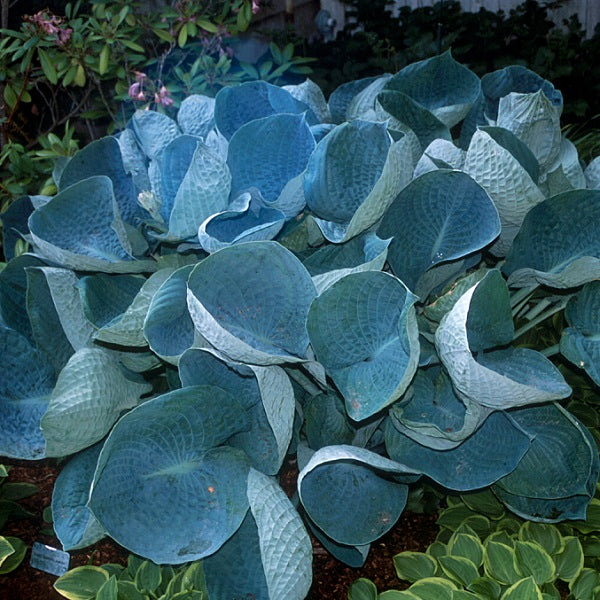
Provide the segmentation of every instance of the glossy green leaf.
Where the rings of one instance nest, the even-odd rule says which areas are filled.
[[[473,563],[470,559],[460,556],[448,555],[437,558],[444,573],[452,580],[465,587],[469,585],[479,576],[478,566]]]
[[[438,577],[430,577],[418,581],[414,583],[408,588],[410,592],[422,600],[452,600],[453,596],[453,593],[457,588],[455,584],[449,580]]]
[[[528,577],[515,583],[508,588],[501,597],[501,600],[542,600],[542,594],[533,577]]]
[[[53,584],[55,589],[63,596],[71,600],[92,600],[105,582],[109,580],[109,576],[107,572],[100,567],[89,565],[84,566],[75,567],[57,579]]]
[[[399,579],[414,582],[421,579],[434,576],[438,567],[436,559],[427,554],[422,552],[405,551],[394,556],[393,561],[396,572]]]
[[[485,544],[484,569],[486,574],[504,585],[512,585],[521,579],[521,576],[517,569],[516,558],[515,552],[513,548],[501,543],[488,540]]]
[[[564,542],[560,532],[556,526],[549,524],[526,521],[521,527],[518,534],[520,540],[534,543],[544,549],[550,556],[560,552],[564,549]]]
[[[584,567],[584,561],[585,557],[581,542],[578,537],[572,536],[563,536],[564,547],[561,551],[551,556],[555,565],[557,578],[567,582],[571,582],[578,577]]]
[[[413,306],[415,298],[398,279],[386,273],[375,271],[366,271],[345,276],[323,292],[312,304],[308,316],[307,326],[311,343],[316,355],[336,384],[344,397],[348,414],[355,420],[362,420],[376,413],[395,400],[405,391],[417,368],[419,351],[416,318]]]
[[[514,548],[517,564],[517,568],[523,577],[532,577],[536,584],[540,585],[554,581],[556,576],[554,563],[548,553],[534,542],[516,540]]]

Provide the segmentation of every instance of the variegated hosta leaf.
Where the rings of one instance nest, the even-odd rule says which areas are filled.
[[[536,407],[524,407],[509,413],[519,427],[533,438],[530,448],[514,471],[497,482],[493,488],[495,494],[514,512],[530,520],[551,522],[567,519],[584,519],[587,506],[595,492],[600,466],[597,447],[592,436],[582,424],[558,404],[552,403]]]
[[[128,378],[119,364],[104,351],[98,348],[83,348],[74,354],[61,372],[51,396],[47,409],[41,420],[41,427],[46,443],[48,456],[66,456],[92,445],[105,436],[124,410],[130,409],[138,404],[141,396],[151,390],[149,384]]]
[[[168,393],[145,402],[121,418],[106,441],[99,457],[88,504],[93,514],[111,537],[130,551],[158,563],[178,564],[203,558],[217,551],[238,529],[248,511],[247,480],[250,466],[247,457],[241,450],[225,445],[228,439],[248,426],[246,414],[239,403],[229,394],[211,386],[194,386]]]
[[[87,503],[91,485],[99,454],[102,447],[101,442],[77,454],[64,466],[56,480],[52,496],[52,507],[53,527],[65,551],[88,547],[105,536],[105,532],[87,507]]]
[[[497,211],[485,190],[466,174],[459,171],[438,170],[427,173],[414,180],[401,191],[386,212],[377,230],[378,237],[393,238],[388,251],[388,261],[394,273],[414,292],[419,285],[419,279],[430,269],[438,264],[459,259],[477,251],[493,241],[501,230]]]
[[[295,400],[292,386],[284,370],[276,366],[265,367],[251,366],[221,360],[209,351],[201,349],[190,349],[182,355],[178,366],[181,382],[184,387],[195,385],[211,385],[222,389],[239,400],[247,411],[250,425],[249,429],[235,435],[229,440],[229,444],[245,451],[255,468],[264,473],[275,475],[280,469],[292,438],[295,409]]]
[[[600,280],[587,283],[574,297],[569,300],[565,310],[565,317],[570,327],[563,330],[560,345],[560,351],[565,357],[578,367],[583,368],[596,384],[600,386],[600,321],[598,317],[600,313]]]
[[[418,473],[402,464],[383,457],[366,449],[343,445],[325,447],[315,453],[300,473],[298,479],[298,490],[301,502],[311,520],[329,537],[338,543],[354,546],[367,544],[379,538],[393,526],[404,509],[408,488],[404,482],[411,482],[418,478]],[[339,519],[340,510],[343,514],[352,515],[352,519]]]
[[[544,200],[544,196],[520,161],[513,155],[509,149],[497,141],[493,131],[484,128],[476,131],[471,140],[465,159],[464,170],[485,189],[493,201],[499,214],[502,229],[498,241],[490,248],[495,255],[501,256],[505,255],[519,230],[527,212],[534,206]]]
[[[550,198],[533,208],[527,215],[519,232],[514,240],[502,270],[508,277],[509,286],[522,287],[539,284],[560,288],[576,287],[600,277],[600,190],[573,190]]]
[[[316,295],[316,290],[308,272],[295,256],[278,243],[266,241],[240,244],[221,249],[203,260],[193,269],[188,281],[188,307],[196,329],[211,345],[232,360],[263,365],[305,361],[308,344],[306,317],[311,302]]]
[[[476,358],[470,349],[467,323],[472,310],[479,310],[484,316],[487,311],[485,294],[472,308],[471,302],[480,282],[468,290],[458,301],[442,320],[435,334],[435,342],[438,353],[452,380],[454,386],[458,393],[484,406],[496,409],[504,409],[529,404],[546,402],[568,397],[572,391],[556,367],[539,352],[523,348],[513,348],[493,351],[488,353],[480,352]]]
[[[312,548],[310,539],[298,514],[285,494],[274,480],[253,469],[249,469],[247,493],[250,510],[238,531],[215,553],[204,560],[206,583],[210,596],[216,598],[242,598],[251,597],[257,600],[304,600],[312,583]]]
[[[427,109],[450,129],[464,118],[477,98],[480,92],[480,80],[473,72],[453,59],[451,53],[448,51],[443,54],[408,65],[395,75],[387,82],[386,89],[399,91],[407,95]]]
[[[398,398],[405,391],[417,368],[419,357],[418,329],[413,305],[416,299],[398,279],[389,274],[377,271],[366,271],[345,276],[323,292],[311,305],[307,324],[310,340],[318,361],[325,367],[344,397],[348,414],[355,420],[362,420],[375,414]]]
[[[45,458],[45,441],[40,429],[40,419],[46,410],[55,380],[54,369],[44,354],[32,346],[26,338],[13,330],[0,325],[0,356],[5,371],[0,381],[0,408],[2,415],[0,422],[0,455],[14,458],[31,460]]]

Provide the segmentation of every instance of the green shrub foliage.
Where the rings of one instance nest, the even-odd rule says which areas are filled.
[[[459,492],[488,489],[506,509],[538,523],[584,518],[596,488],[600,466],[594,437],[563,404],[573,391],[550,358],[561,349],[585,378],[597,351],[597,280],[600,275],[600,204],[595,161],[583,171],[573,146],[560,135],[561,95],[548,81],[517,65],[479,77],[445,53],[385,76],[341,85],[327,100],[312,81],[283,88],[254,81],[209,96],[193,95],[183,101],[176,119],[152,110],[137,111],[122,133],[93,142],[55,170],[57,195],[28,197],[11,206],[9,235],[21,235],[31,250],[11,260],[0,274],[0,346],[5,371],[1,391],[0,453],[26,459],[72,455],[57,482],[53,500],[54,525],[65,549],[84,547],[107,534],[130,551],[156,563],[173,565],[201,560],[210,598],[303,599],[311,583],[311,547],[305,523],[336,557],[360,565],[372,543],[392,527],[404,509],[411,484],[422,478]],[[563,344],[521,344],[523,338],[566,307],[568,326]],[[289,455],[298,458],[298,507],[294,507],[276,480]],[[468,575],[469,567],[447,561],[446,569]]]

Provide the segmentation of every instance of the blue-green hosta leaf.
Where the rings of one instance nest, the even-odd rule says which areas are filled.
[[[250,424],[249,430],[234,435],[228,443],[245,451],[255,468],[264,473],[275,475],[281,467],[292,437],[295,409],[295,401],[293,389],[286,372],[277,366],[266,367],[248,366],[236,363],[230,363],[220,360],[209,351],[198,349],[190,349],[183,354],[179,362],[179,372],[182,386],[199,385],[209,385],[221,388],[240,401],[247,412]]]
[[[437,139],[452,140],[448,127],[427,109],[405,93],[398,91],[386,89],[378,95],[377,100],[376,113],[378,120],[384,120],[391,116],[392,120],[388,126],[392,129],[405,132],[410,130],[414,132],[422,148],[426,148],[431,142]]]
[[[504,256],[518,232],[527,213],[532,207],[544,200],[544,196],[522,163],[511,151],[512,147],[520,148],[517,142],[524,146],[513,133],[499,128],[480,128],[473,135],[465,159],[464,170],[485,189],[493,201],[499,214],[502,229],[498,241],[492,246],[491,251],[498,256]],[[509,136],[514,137],[512,145],[502,143]],[[497,132],[503,132],[501,140]],[[526,152],[532,153],[525,146]]]
[[[240,244],[221,249],[200,262],[191,273],[188,282],[188,307],[196,329],[209,343],[232,360],[263,365],[305,361],[308,344],[308,334],[306,330],[306,317],[316,291],[309,273],[294,255],[276,242],[265,241]]]
[[[93,328],[86,317],[78,289],[78,278],[72,271],[51,267],[39,267],[27,269],[27,308],[35,341],[38,348],[46,353],[58,374],[75,351],[88,345],[92,336]]]
[[[600,312],[600,280],[587,283],[574,297],[569,300],[565,310],[565,316],[569,327],[563,330],[560,345],[561,354],[577,366],[584,369],[596,384],[600,386],[600,323],[598,319]]]
[[[556,166],[551,167],[548,177],[548,183],[550,190],[549,195],[555,195],[563,191],[568,191],[571,189],[583,189],[587,187],[585,175],[580,160],[576,146],[564,136],[561,138],[560,150]],[[566,189],[562,189],[555,191],[552,189],[553,181],[553,174],[558,172],[561,179],[565,179],[563,184]]]
[[[125,129],[119,134],[117,138],[125,171],[132,176],[135,185],[137,190],[149,190],[151,186],[148,176],[148,171],[146,163],[146,156],[137,141],[135,134],[132,129]]]
[[[180,136],[168,145],[163,152],[161,163],[162,173],[162,200],[161,213],[169,228],[169,238],[184,239],[195,236],[201,223],[214,213],[224,210],[227,206],[231,184],[231,175],[225,161],[215,154],[205,144],[190,136]]]
[[[285,494],[273,480],[251,468],[248,477],[248,488],[247,492],[250,510],[240,528],[217,552],[205,559],[204,566],[208,593],[215,598],[242,598],[251,597],[257,600],[303,600],[308,592],[312,579],[311,565],[312,551],[310,540],[299,516]]]
[[[429,171],[439,169],[452,169],[463,170],[466,155],[465,151],[455,146],[453,142],[445,139],[435,139],[426,147],[416,166],[413,175],[413,179]]]
[[[111,180],[105,176],[95,176],[76,183],[59,193],[47,203],[33,212],[29,219],[29,226],[34,244],[41,255],[54,263],[76,270],[115,272],[141,272],[154,270],[154,261],[146,260],[134,260],[124,224],[119,215]]]
[[[132,302],[145,281],[142,276],[118,274],[113,275],[102,273],[84,276],[78,283],[79,292],[87,320],[96,328],[101,328],[119,318]]]
[[[52,513],[54,529],[65,551],[88,547],[104,537],[105,533],[86,505],[88,500],[91,484],[102,444],[97,444],[75,455],[63,468],[56,480],[52,496]]]
[[[290,93],[292,97],[301,102],[311,109],[319,123],[329,123],[331,120],[331,114],[327,102],[321,89],[318,85],[311,80],[307,78],[303,83],[299,84],[282,86],[282,88]]]
[[[320,142],[326,135],[335,129],[336,125],[333,123],[324,123],[322,124],[314,125],[310,127],[311,133],[312,133],[316,143]]]
[[[400,432],[389,422],[386,429],[386,449],[391,459],[400,461],[416,471],[421,472],[446,488],[461,491],[466,491],[487,487],[502,477],[513,471],[529,448],[531,441],[528,435],[518,427],[502,412],[498,411],[491,414],[480,427],[458,446],[452,449],[438,450],[421,445]]]
[[[325,367],[344,397],[347,411],[351,418],[358,421],[375,414],[398,398],[405,391],[417,368],[419,359],[418,329],[413,305],[416,299],[398,279],[389,274],[378,271],[368,271],[344,276],[314,300],[309,311],[307,324],[310,340],[318,361]]]
[[[435,342],[438,353],[452,380],[454,386],[459,394],[480,404],[495,409],[504,409],[529,404],[546,402],[568,397],[572,391],[556,367],[539,352],[523,348],[514,348],[483,354],[476,360],[469,346],[469,335],[467,327],[472,300],[479,283],[465,292],[442,320],[436,332]],[[485,306],[480,304],[479,312],[485,314]]]
[[[305,169],[309,158],[315,147],[315,141],[304,115],[277,114],[247,123],[237,130],[230,140],[227,159],[232,178],[232,193],[237,194],[251,187],[257,187],[266,201],[273,202],[278,198],[287,183]]]
[[[387,249],[391,240],[383,240],[379,238],[371,231],[342,244],[324,246],[308,257],[303,264],[311,274],[316,287],[319,294],[343,277],[348,274],[366,271],[378,271],[383,269],[387,255]]]
[[[448,450],[455,448],[475,432],[490,414],[491,410],[467,398],[459,398],[453,389],[452,384],[445,372],[435,368],[419,371],[401,402],[396,403],[390,410],[391,424],[402,434],[417,443],[433,450]]]
[[[263,81],[251,81],[238,86],[225,87],[218,92],[215,99],[215,121],[219,130],[229,141],[235,132],[251,121],[283,113],[299,115],[308,111],[307,117],[312,125],[318,121],[305,103],[295,99],[289,92],[282,88]]]
[[[32,340],[32,329],[26,307],[27,279],[27,270],[31,267],[42,267],[46,264],[38,258],[30,254],[25,254],[11,259],[0,273],[0,323],[20,333],[26,337]]]
[[[124,167],[119,143],[115,137],[108,136],[92,142],[77,152],[68,162],[61,175],[59,185],[61,191],[73,184],[93,176],[104,175],[111,179],[117,206],[122,219],[126,222],[136,226],[138,220],[148,216],[137,203],[137,196],[133,178],[126,172]]]
[[[148,343],[144,335],[144,323],[149,310],[152,299],[162,285],[174,272],[176,268],[161,268],[150,276],[144,283],[125,311],[100,328],[94,335],[95,340],[126,347],[146,347]]]
[[[510,130],[529,147],[537,159],[540,166],[541,173],[546,173],[559,157],[561,141],[560,117],[562,110],[562,105],[555,105],[542,90],[537,92],[527,94],[511,93],[499,100],[497,126]]]
[[[508,278],[509,285],[516,287],[525,287],[536,283],[559,288],[575,287],[600,277],[600,190],[573,190],[550,198],[536,206],[527,214],[508,254],[503,269]]]
[[[281,211],[288,221],[300,214],[306,205],[306,200],[304,194],[304,171],[294,178],[290,179],[284,187],[276,200],[272,201],[262,200],[267,207]]]
[[[109,354],[98,348],[83,348],[74,354],[61,372],[51,396],[47,409],[41,421],[41,427],[46,443],[48,456],[65,456],[90,446],[104,437],[123,411],[138,405],[141,395],[150,391],[151,387],[144,382],[135,381],[127,377],[117,362]]]
[[[231,436],[247,427],[245,412],[237,401],[223,390],[209,386],[196,386],[174,391],[147,401],[122,417],[111,432],[101,452],[91,489],[89,508],[110,536],[130,551],[158,563],[176,564],[201,559],[215,552],[240,526],[248,509],[247,487],[248,461],[243,451],[223,445]]]
[[[2,213],[1,221],[2,223],[2,242],[4,254],[7,261],[15,258],[15,247],[18,240],[22,239],[22,234],[28,233],[28,219],[34,209],[30,196],[23,196],[12,201],[7,208]]]
[[[265,206],[259,193],[243,192],[232,204],[229,209],[209,216],[201,225],[198,232],[199,243],[205,251],[210,253],[233,244],[251,241],[271,240],[278,234],[285,222],[285,215],[279,210]]]
[[[333,445],[351,444],[354,437],[355,431],[349,420],[344,408],[343,399],[333,391],[329,391],[310,398],[304,403],[303,410],[305,431],[309,447],[316,450],[326,446]]]
[[[207,135],[213,128],[215,124],[214,114],[215,108],[215,99],[201,94],[192,94],[184,99],[181,104],[177,116],[177,121],[181,129],[184,134],[192,135],[205,140]]]
[[[356,119],[360,119],[368,121],[373,121],[378,120],[376,113],[376,100],[379,94],[383,89],[392,75],[387,74],[377,78],[373,81],[365,88],[359,92],[353,97],[346,110],[346,120],[351,121]]]
[[[393,526],[404,509],[408,489],[405,484],[394,481],[393,477],[398,476],[402,480],[407,476],[411,482],[417,472],[401,464],[364,449],[341,445],[323,448],[315,453],[300,473],[298,479],[298,492],[305,510],[315,524],[328,536],[338,543],[349,545],[363,545],[379,538]],[[340,514],[352,515],[352,519],[339,519]]]
[[[384,124],[358,121],[340,125],[318,144],[309,160],[305,176],[304,187],[307,205],[319,217],[316,221],[325,237],[335,243],[342,243],[363,232],[376,223],[396,196],[410,181],[414,167],[410,136],[405,136],[397,142],[392,142]]]
[[[150,110],[137,110],[134,114],[131,120],[132,129],[143,151],[148,158],[153,160],[159,157],[169,143],[181,134],[177,123],[166,115]]]
[[[393,238],[388,251],[388,261],[394,273],[412,290],[418,288],[419,280],[427,271],[438,264],[462,258],[484,247],[496,238],[500,231],[500,223],[497,211],[487,193],[468,175],[459,171],[438,170],[427,173],[414,180],[401,191],[386,212],[376,233],[383,238]]]
[[[144,322],[143,329],[144,336],[153,352],[165,360],[176,364],[180,355],[197,341],[193,323],[187,308],[187,280],[193,268],[192,264],[178,269],[169,276],[154,294],[150,302]]]
[[[585,177],[586,181],[586,187],[589,189],[600,189],[600,156],[593,159],[587,166],[584,172]]]
[[[513,472],[498,481],[493,488],[494,492],[511,510],[530,520],[555,521],[566,519],[584,519],[587,507],[595,491],[600,469],[596,445],[590,433],[570,414],[559,405],[551,403],[537,407],[522,408],[509,413],[519,426],[533,438],[531,447]]]
[[[331,94],[328,101],[328,105],[333,122],[340,124],[347,120],[347,109],[355,96],[380,77],[369,77],[344,83],[337,87]]]
[[[340,544],[328,537],[307,519],[307,523],[311,532],[319,541],[328,552],[333,555],[336,559],[353,568],[360,568],[365,564],[370,548],[370,544],[354,546]]]
[[[407,95],[427,109],[450,128],[457,124],[465,117],[480,93],[481,86],[479,78],[469,69],[455,61],[449,50],[441,55],[411,64],[405,67],[388,81],[386,89],[399,91]]]
[[[0,408],[2,415],[0,423],[0,455],[14,458],[31,460],[45,458],[45,442],[40,429],[40,420],[46,409],[55,380],[54,369],[44,354],[32,346],[24,336],[11,329],[0,327],[0,359],[5,370],[0,381]]]

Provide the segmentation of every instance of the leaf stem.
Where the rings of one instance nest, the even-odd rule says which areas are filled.
[[[559,354],[560,350],[560,344],[556,343],[558,344],[556,344],[545,349],[540,351],[545,357],[550,357]]]
[[[535,285],[527,287],[522,288],[515,292],[511,298],[511,305],[513,316],[515,316],[520,311],[522,307],[528,300],[530,296],[539,286],[539,284],[535,284]]]
[[[560,298],[559,301],[548,309],[541,313],[524,325],[515,331],[514,339],[517,339],[525,333],[563,309],[568,301],[570,297]]]

